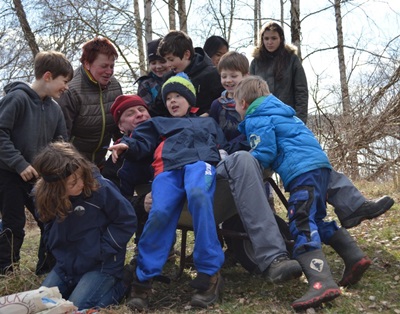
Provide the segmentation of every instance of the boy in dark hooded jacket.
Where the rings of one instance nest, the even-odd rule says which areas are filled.
[[[31,163],[36,153],[50,142],[60,138],[67,139],[67,130],[63,114],[59,106],[52,98],[59,98],[68,87],[67,83],[71,80],[73,73],[72,66],[62,53],[51,51],[38,53],[35,58],[34,67],[35,79],[31,86],[22,82],[13,82],[5,87],[6,94],[0,101],[0,195],[1,203],[0,208],[3,225],[3,231],[0,237],[0,275],[13,270],[13,266],[17,265],[20,258],[20,250],[24,239],[25,207],[35,216],[33,201],[30,195],[34,182],[38,175],[37,171],[32,167]],[[37,267],[37,273],[50,270],[41,269],[45,259],[44,247],[41,242],[39,250],[39,261]],[[37,220],[42,232],[43,224]]]
[[[167,65],[171,68],[171,72],[165,75],[165,80],[173,75],[180,72],[186,72],[195,88],[196,94],[196,100],[195,107],[199,108],[196,114],[201,115],[208,112],[213,101],[221,95],[223,89],[218,71],[208,56],[203,49],[198,47],[194,48],[191,38],[187,34],[182,31],[172,30],[161,41],[158,48],[158,53],[167,60]]]

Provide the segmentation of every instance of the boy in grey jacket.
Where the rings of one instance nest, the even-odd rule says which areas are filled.
[[[14,82],[3,88],[6,94],[0,101],[0,208],[3,224],[3,230],[0,236],[0,274],[13,271],[13,267],[17,265],[20,258],[20,249],[24,240],[25,206],[34,216],[34,204],[30,196],[34,181],[38,177],[38,173],[31,165],[34,156],[39,150],[50,142],[60,138],[67,139],[67,132],[64,117],[60,107],[52,98],[59,98],[68,87],[67,83],[71,80],[73,73],[72,66],[62,53],[51,51],[37,53],[35,58],[34,67],[35,80],[31,85],[21,82]],[[39,250],[39,261],[37,267],[37,273],[44,271],[40,269],[45,259],[44,248],[41,243]],[[37,220],[39,227],[43,229],[42,223]]]

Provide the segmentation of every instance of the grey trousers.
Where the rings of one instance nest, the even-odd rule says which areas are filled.
[[[228,180],[238,213],[243,223],[244,228],[250,239],[254,252],[254,261],[262,272],[267,269],[274,259],[280,255],[287,253],[285,243],[281,235],[272,210],[269,205],[262,176],[262,169],[259,163],[249,152],[243,151],[239,151],[228,156],[216,166],[217,175]]]
[[[328,186],[328,193],[327,202],[335,208],[335,212],[340,221],[351,214],[367,200],[363,195],[354,185],[349,178],[342,173],[332,170],[330,176],[330,180]]]

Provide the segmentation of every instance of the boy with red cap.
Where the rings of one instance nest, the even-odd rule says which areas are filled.
[[[168,257],[168,253],[173,241],[184,200],[188,199],[188,208],[192,216],[195,236],[194,263],[198,273],[196,278],[189,284],[196,290],[190,302],[194,306],[206,307],[217,301],[223,288],[223,280],[219,271],[224,261],[224,255],[217,236],[213,211],[213,200],[216,183],[215,165],[220,161],[219,148],[232,151],[218,125],[212,118],[191,117],[191,109],[196,103],[195,88],[183,72],[170,78],[162,87],[162,95],[168,111],[174,118],[156,117],[139,124],[130,137],[124,136],[120,143],[111,147],[113,160],[117,161],[119,154],[126,150],[125,159],[129,161],[136,161],[145,157],[154,156],[153,166],[155,174],[152,186],[153,204],[139,243],[139,252],[131,298],[127,304],[132,308],[140,310],[147,308],[149,296],[151,294],[153,278],[159,276]]]

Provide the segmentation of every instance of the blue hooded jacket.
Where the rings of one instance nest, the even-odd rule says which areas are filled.
[[[81,196],[71,197],[72,207],[71,213],[61,222],[56,219],[45,224],[44,241],[56,259],[54,269],[59,276],[67,281],[78,282],[85,273],[97,270],[114,276],[118,278],[122,278],[123,267],[125,262],[126,248],[128,242],[136,231],[137,221],[134,209],[128,200],[122,196],[116,186],[110,181],[102,177],[98,172],[94,175],[101,187],[86,199]]]
[[[271,94],[259,98],[254,101],[247,110],[245,118],[239,125],[239,130],[246,135],[251,147],[253,156],[260,161],[265,168],[270,168],[279,174],[283,181],[286,190],[292,180],[304,173],[321,168],[331,168],[328,158],[314,135],[305,125],[300,119],[295,116],[295,112],[293,108],[285,104]]]

